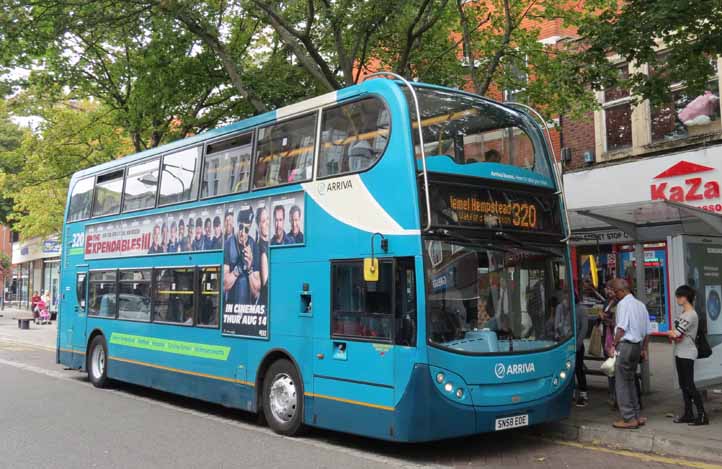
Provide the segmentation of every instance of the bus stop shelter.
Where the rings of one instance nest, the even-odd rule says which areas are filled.
[[[636,259],[644,259],[644,243],[667,240],[672,249],[669,276],[671,285],[686,283],[684,260],[683,243],[674,241],[690,237],[697,237],[720,240],[722,236],[722,216],[699,208],[667,200],[656,200],[613,205],[571,209],[569,215],[574,237],[582,239],[592,233],[608,230],[619,230],[626,234],[633,245]],[[647,392],[650,388],[650,364],[648,360],[642,367],[642,375],[643,387]],[[635,285],[646,285],[645,268],[636,268]],[[636,295],[642,302],[647,303],[645,288],[637,288]]]

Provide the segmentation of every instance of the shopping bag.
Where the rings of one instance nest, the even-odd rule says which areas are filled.
[[[598,325],[600,326],[593,327],[591,333],[588,352],[587,353],[592,356],[601,357],[602,355],[602,329],[603,325]]]
[[[613,377],[615,372],[616,356],[612,356],[607,359],[601,364],[600,369],[603,373],[609,377]]]

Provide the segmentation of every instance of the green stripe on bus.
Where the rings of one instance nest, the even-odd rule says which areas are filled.
[[[84,254],[84,248],[82,247],[78,247],[80,248],[73,248],[69,250],[69,255],[80,255]]]
[[[111,344],[176,354],[224,361],[228,359],[230,347],[204,344],[150,337],[126,334],[113,332],[110,339]]]

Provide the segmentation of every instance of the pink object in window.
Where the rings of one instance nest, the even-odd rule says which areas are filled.
[[[698,125],[706,121],[709,122],[709,117],[715,114],[716,108],[719,104],[719,98],[707,90],[704,94],[697,97],[685,106],[678,114],[679,119],[686,125]],[[708,118],[706,119],[701,119],[702,115]]]

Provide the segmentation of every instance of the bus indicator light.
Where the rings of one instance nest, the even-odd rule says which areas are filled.
[[[453,391],[453,384],[451,383],[446,383],[444,387],[445,391],[449,392],[449,393]]]
[[[437,383],[441,384],[442,383],[444,382],[445,378],[444,374],[440,372],[438,374],[437,372],[436,379]]]

